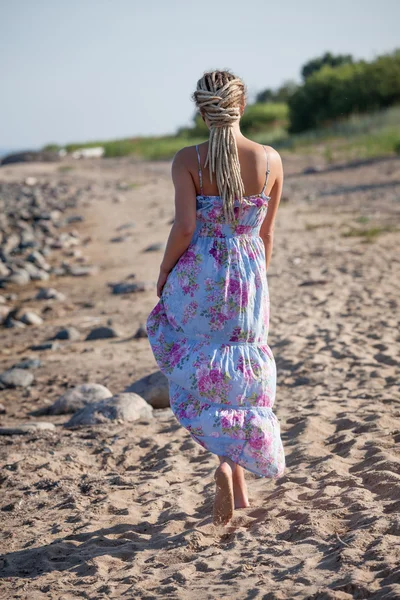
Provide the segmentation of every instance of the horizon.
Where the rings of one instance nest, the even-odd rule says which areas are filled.
[[[133,6],[129,0],[117,0],[113,3],[89,1],[82,6],[77,0],[62,5],[43,0],[38,7],[21,0],[11,6],[0,1],[0,63],[2,70],[4,91],[0,98],[0,113],[3,117],[0,142],[3,152],[38,149],[50,143],[60,144],[92,142],[134,137],[173,135],[178,128],[190,125],[196,109],[190,98],[198,79],[204,71],[213,68],[229,68],[243,79],[248,89],[248,102],[253,103],[257,93],[267,88],[277,88],[289,79],[300,83],[300,69],[304,63],[329,51],[335,54],[352,54],[355,60],[371,60],[380,55],[392,52],[399,46],[396,22],[400,21],[400,4],[392,0],[386,0],[365,10],[365,1],[355,0],[351,5],[340,0],[333,6],[325,0],[316,12],[313,0],[304,0],[300,12],[293,0],[283,0],[279,7],[266,8],[263,0],[253,0],[244,14],[238,1],[217,4],[204,0],[201,12],[178,0],[172,10],[160,1],[150,6]],[[238,32],[251,43],[232,43],[229,37],[212,35],[223,28],[236,40]],[[266,23],[265,39],[260,34],[260,22]],[[268,31],[268,22],[285,24]],[[160,111],[160,89],[162,94],[162,103]],[[227,17],[225,5],[230,9]]]

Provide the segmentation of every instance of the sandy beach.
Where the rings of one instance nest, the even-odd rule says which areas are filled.
[[[218,460],[194,442],[168,409],[154,409],[151,417],[75,428],[64,427],[72,414],[34,416],[33,412],[50,406],[69,389],[82,384],[103,384],[114,396],[157,368],[147,338],[135,335],[156,303],[155,282],[174,211],[169,162],[143,162],[130,158],[8,165],[0,168],[0,185],[13,184],[63,186],[75,201],[62,218],[74,217],[58,231],[75,231],[80,245],[55,249],[48,258],[49,265],[67,263],[45,281],[5,285],[0,291],[5,309],[35,313],[40,319],[36,325],[0,327],[1,373],[26,360],[41,361],[27,370],[34,377],[28,385],[0,389],[0,428],[14,429],[31,422],[51,423],[50,428],[0,435],[0,599],[86,599],[279,600],[298,598],[310,600],[400,599],[400,441],[399,338],[400,259],[399,255],[400,157],[349,165],[325,165],[321,156],[283,155],[286,182],[276,224],[274,250],[268,276],[271,305],[269,344],[275,356],[278,378],[275,412],[280,421],[287,466],[284,476],[274,482],[248,474],[251,507],[237,512],[228,527],[212,526],[213,474]],[[47,349],[33,350],[65,328],[77,330],[75,339],[61,340]],[[113,295],[111,284],[141,282],[143,291]],[[112,328],[115,337],[86,340],[89,332],[99,327]],[[39,288],[56,288],[60,299],[36,300]],[[95,267],[86,275],[74,276],[70,265]]]

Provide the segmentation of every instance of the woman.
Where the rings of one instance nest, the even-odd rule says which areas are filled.
[[[233,517],[234,508],[249,507],[244,468],[263,477],[278,478],[284,473],[285,459],[280,434],[280,424],[272,409],[275,400],[276,372],[274,357],[267,343],[270,304],[266,273],[271,259],[274,225],[282,190],[283,176],[281,159],[276,151],[247,139],[240,131],[240,119],[247,101],[244,82],[229,71],[206,72],[198,82],[193,98],[209,130],[209,140],[197,146],[186,147],[177,152],[172,162],[172,177],[175,188],[175,217],[161,265],[157,286],[158,302],[147,319],[149,341],[160,369],[169,379],[171,407],[176,417],[198,443],[219,457],[220,463],[215,473],[216,491],[214,506],[214,524],[225,524]]]

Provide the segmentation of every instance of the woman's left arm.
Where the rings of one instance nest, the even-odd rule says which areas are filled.
[[[157,296],[160,297],[165,283],[169,274],[181,256],[189,246],[195,230],[196,224],[196,189],[189,169],[187,148],[183,148],[176,153],[172,162],[171,173],[175,189],[175,218],[168,239],[163,259],[160,267],[160,271],[157,286]]]

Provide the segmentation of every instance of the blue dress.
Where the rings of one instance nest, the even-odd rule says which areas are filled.
[[[221,196],[204,196],[199,151],[197,145],[201,194],[196,197],[197,211],[196,230],[188,247],[169,274],[158,302],[147,318],[147,333],[159,369],[168,377],[171,408],[176,418],[189,432],[195,441],[214,454],[227,457],[244,468],[262,477],[279,478],[285,471],[285,458],[280,433],[280,424],[273,410],[276,388],[276,367],[273,354],[268,344],[269,312],[270,305],[266,269],[265,246],[258,233],[267,213],[269,197],[264,194],[269,174],[268,163],[264,187],[260,195],[244,196],[243,214],[239,217],[239,200],[235,207],[236,221],[232,224],[225,223]]]

